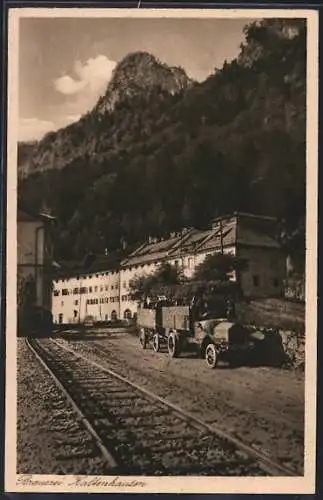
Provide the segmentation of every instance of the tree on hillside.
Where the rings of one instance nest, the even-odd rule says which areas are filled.
[[[280,224],[277,229],[279,233],[278,237],[286,256],[286,257],[290,257],[293,269],[292,274],[300,275],[304,276],[305,272],[305,236],[306,232],[305,225],[306,227],[305,216],[299,223],[298,227],[293,231],[289,231],[286,227],[286,221],[282,220]]]
[[[130,291],[130,296],[132,300],[141,301],[146,297],[149,296],[149,292],[156,286],[161,285],[175,285],[179,284],[184,281],[183,275],[181,269],[177,266],[172,265],[168,263],[162,263],[157,269],[154,273],[147,275],[139,276],[130,281],[129,285]]]
[[[197,266],[194,274],[193,279],[197,281],[228,281],[231,273],[235,271],[241,271],[246,267],[247,263],[245,260],[241,259],[229,254],[214,254],[207,256],[203,262]]]

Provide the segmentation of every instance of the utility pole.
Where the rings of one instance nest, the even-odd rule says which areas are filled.
[[[183,247],[183,227],[181,230],[181,235],[180,250],[180,254],[181,262],[182,272],[184,272],[184,264]]]
[[[220,219],[220,238],[221,252],[222,256],[224,254],[223,239],[223,230],[222,219]]]

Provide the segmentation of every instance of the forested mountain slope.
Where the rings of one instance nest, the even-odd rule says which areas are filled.
[[[93,109],[78,122],[47,136],[34,147],[27,166],[28,176],[20,179],[19,197],[33,208],[49,207],[58,217],[56,244],[57,258],[81,258],[89,251],[102,252],[104,248],[119,248],[122,241],[134,244],[149,234],[159,236],[188,225],[205,226],[215,215],[240,210],[277,216],[282,222],[276,232],[301,260],[304,251],[306,90],[306,28],[302,20],[267,20],[246,27],[246,40],[236,60],[226,64],[202,83],[192,82],[181,68],[170,68],[147,53],[129,54],[117,67],[104,95]]]

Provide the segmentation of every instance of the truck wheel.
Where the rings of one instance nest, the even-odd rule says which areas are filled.
[[[215,345],[212,343],[211,343],[207,345],[205,352],[205,359],[207,364],[209,368],[213,369],[216,367],[218,360],[218,354]]]
[[[140,331],[139,340],[142,347],[142,349],[146,349],[147,345],[147,335],[145,331],[143,330]]]
[[[168,338],[168,352],[170,356],[170,357],[174,358],[179,356],[179,341],[177,336],[173,333],[171,333]]]
[[[160,338],[158,333],[156,333],[155,335],[154,333],[153,340],[153,349],[155,352],[159,352],[160,350]]]

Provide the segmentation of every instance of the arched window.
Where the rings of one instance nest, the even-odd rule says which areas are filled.
[[[114,309],[111,314],[111,320],[114,321],[118,319],[117,314],[117,313]]]
[[[132,317],[132,315],[131,310],[127,309],[124,312],[124,319],[131,319]]]

